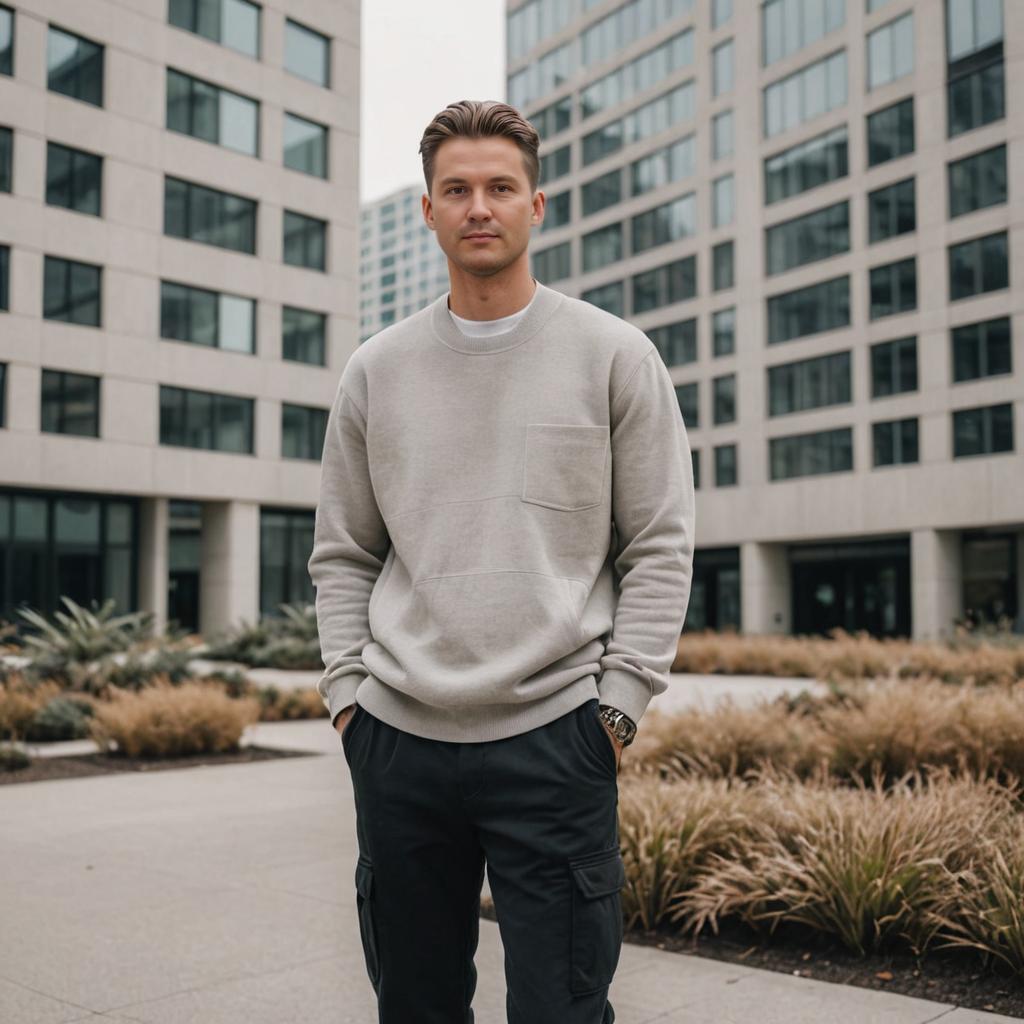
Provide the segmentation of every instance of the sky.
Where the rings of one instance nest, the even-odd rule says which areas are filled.
[[[362,4],[360,200],[367,203],[405,186],[416,184],[425,192],[418,146],[425,127],[449,103],[464,99],[505,99],[505,0],[378,0]]]

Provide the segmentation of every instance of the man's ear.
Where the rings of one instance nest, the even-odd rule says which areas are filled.
[[[433,218],[432,205],[428,194],[424,193],[421,200],[422,210],[425,222],[431,230],[435,230],[435,226],[433,222]]]

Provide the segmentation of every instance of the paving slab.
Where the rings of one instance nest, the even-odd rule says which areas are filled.
[[[0,908],[0,1020],[5,1024],[75,1024],[86,1020],[180,1024],[369,1024],[376,1020],[375,1002],[362,955],[354,899],[355,838],[353,793],[339,738],[325,721],[277,724],[329,753],[324,756],[10,785],[0,788]],[[952,1024],[1009,1024],[1007,1018],[881,992],[829,984],[625,943],[610,995],[618,1024],[817,1024],[826,1019],[859,1024],[925,1024],[940,1018]],[[476,960],[479,977],[474,1007],[478,1024],[504,1024],[504,953],[498,924],[482,919]]]

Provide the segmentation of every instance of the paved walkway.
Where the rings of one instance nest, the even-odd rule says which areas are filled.
[[[369,1024],[378,1019],[359,940],[353,883],[356,849],[351,783],[339,739],[325,720],[260,725],[251,730],[250,742],[323,752],[328,756],[0,786],[0,1020],[5,1024],[64,1024],[105,1020],[167,1024]],[[836,985],[625,944],[610,995],[618,1024],[816,1024],[827,1019],[853,1024],[999,1024],[1012,1019],[886,993]],[[503,955],[498,925],[482,919],[477,962],[480,978],[474,1005],[478,1024],[505,1024]]]

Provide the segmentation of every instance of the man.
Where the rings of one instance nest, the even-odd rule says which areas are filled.
[[[356,903],[366,965],[384,1024],[472,1024],[480,896],[485,864],[505,953],[508,1024],[611,1024],[615,1015],[607,995],[623,942],[620,891],[625,881],[617,823],[619,760],[651,698],[664,691],[690,595],[695,520],[691,454],[671,379],[656,348],[640,330],[588,303],[562,295],[531,278],[527,252],[530,230],[544,219],[545,194],[538,190],[538,133],[515,109],[503,103],[460,101],[440,112],[422,136],[423,214],[448,259],[450,292],[368,340],[347,360],[328,420],[310,571],[326,670],[319,684],[352,773],[357,825]]]

